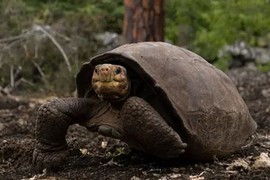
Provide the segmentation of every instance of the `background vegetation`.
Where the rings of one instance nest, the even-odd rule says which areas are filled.
[[[98,53],[103,44],[96,39],[97,34],[108,31],[121,34],[122,30],[122,23],[124,11],[123,0],[68,0],[62,1],[58,0],[0,0],[0,86],[7,89],[47,91],[71,91],[75,89],[74,84],[74,77],[83,62]],[[231,44],[237,41],[242,40],[253,46],[269,47],[270,37],[270,0],[166,0],[165,7],[165,39],[170,42],[177,45],[183,46],[199,54],[225,70],[229,61],[222,59],[218,59],[218,52],[224,45]]]
[[[262,47],[269,46],[270,42],[270,0],[207,0],[203,1],[197,0],[190,1],[186,0],[170,0],[166,7],[166,35],[168,39],[172,40],[172,42],[181,46],[185,46],[201,55],[210,61],[217,61],[218,65],[222,65],[226,66],[226,62],[220,62],[217,55],[219,50],[225,45],[234,43],[241,40],[252,46],[258,46]]]

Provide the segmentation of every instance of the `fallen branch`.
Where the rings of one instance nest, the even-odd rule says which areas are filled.
[[[68,58],[64,50],[63,49],[53,36],[42,27],[38,25],[35,25],[34,28],[34,30],[43,32],[55,45],[58,48],[62,55],[67,65],[69,71],[70,73],[72,69]]]
[[[22,39],[23,39],[28,36],[28,33],[23,33],[25,34],[19,34],[21,35],[6,38],[0,39],[0,43],[8,43]]]
[[[17,36],[0,39],[0,43],[7,44],[2,49],[1,47],[0,51],[3,51],[10,48],[14,45],[17,44],[22,41],[31,36],[32,36],[38,32],[41,32],[50,39],[60,52],[62,55],[67,66],[69,72],[73,71],[72,70],[70,62],[64,50],[53,36],[45,29],[42,26],[38,25],[34,25],[31,30],[28,30],[27,32]],[[71,40],[64,36],[60,36],[63,38],[68,41]],[[60,35],[59,33],[58,35]]]

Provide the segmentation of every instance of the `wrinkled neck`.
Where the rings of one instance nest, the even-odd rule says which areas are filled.
[[[112,108],[112,109],[119,110],[120,110],[125,102],[131,95],[131,84],[129,81],[128,92],[124,97],[123,97],[119,99],[114,101],[110,101],[109,103]]]

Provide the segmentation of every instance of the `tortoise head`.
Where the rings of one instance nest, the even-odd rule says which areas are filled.
[[[92,78],[92,86],[99,98],[103,100],[114,101],[125,99],[129,94],[130,90],[130,84],[128,80],[127,73],[126,69],[123,66],[110,64],[102,64],[95,66],[95,67]]]

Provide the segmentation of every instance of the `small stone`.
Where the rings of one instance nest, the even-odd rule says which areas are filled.
[[[226,173],[231,174],[237,174],[239,172],[237,171],[233,171],[227,170],[229,171],[225,171]]]
[[[131,177],[131,179],[129,180],[142,180],[138,177],[135,176]]]
[[[142,171],[142,174],[146,176],[147,175],[147,171]]]
[[[157,180],[169,180],[167,176],[162,176],[162,177]]]
[[[87,149],[80,149],[80,150],[83,156],[84,155],[88,155],[89,153]]]
[[[250,170],[250,167],[248,162],[243,159],[240,159],[240,158],[236,160],[227,167],[226,170],[232,170],[241,169]]]
[[[160,177],[160,174],[155,173],[151,174],[156,177]]]
[[[261,153],[260,155],[255,158],[255,161],[253,165],[252,164],[252,168],[256,169],[265,168],[270,168],[270,159],[268,155],[268,153]]]
[[[24,120],[20,118],[19,120],[18,118],[18,123],[20,126],[25,125],[28,123]]]
[[[270,114],[270,106],[268,106],[265,111],[266,113]]]
[[[101,143],[101,147],[104,149],[107,147],[108,143],[107,141],[102,141]]]
[[[36,103],[30,102],[29,105],[29,107],[33,109],[34,108],[36,107]]]
[[[181,177],[181,174],[169,174],[169,177],[172,179],[177,179]]]

